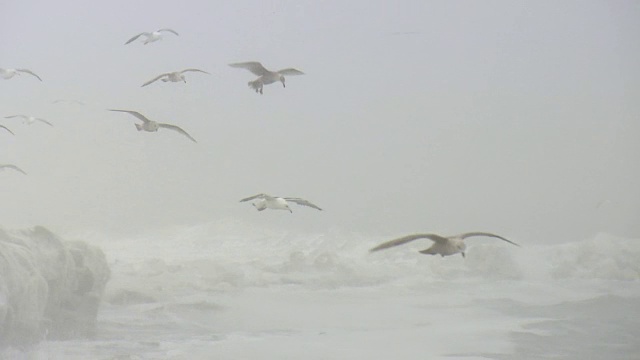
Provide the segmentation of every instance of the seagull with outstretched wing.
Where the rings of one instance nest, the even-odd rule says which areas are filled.
[[[262,193],[256,195],[245,198],[240,200],[240,202],[244,202],[254,200],[258,200],[252,204],[259,212],[268,208],[275,210],[286,210],[292,213],[292,211],[289,205],[289,202],[295,203],[299,205],[310,207],[318,210],[322,210],[321,208],[314,204],[304,199],[287,197],[286,198],[273,196]]]
[[[137,131],[157,132],[159,128],[164,128],[172,130],[180,133],[189,138],[192,142],[197,142],[194,138],[181,128],[175,125],[163,123],[156,122],[149,119],[143,115],[138,112],[129,110],[125,110],[109,109],[109,111],[130,113],[129,114],[143,121],[143,124],[135,124]]]
[[[263,86],[280,81],[285,88],[285,75],[304,75],[303,72],[293,68],[288,68],[277,71],[273,71],[267,70],[260,62],[245,62],[243,63],[233,63],[228,65],[235,68],[242,68],[248,70],[259,77],[255,80],[248,83],[248,86],[255,90],[258,93],[263,94]]]
[[[373,252],[401,245],[420,239],[430,239],[435,243],[429,248],[421,251],[419,253],[433,255],[440,254],[442,257],[452,255],[459,253],[465,258],[466,243],[464,243],[464,239],[475,236],[481,236],[497,238],[514,245],[521,246],[505,238],[495,234],[484,232],[470,232],[446,237],[435,234],[428,233],[414,234],[405,236],[385,242],[369,250]]]
[[[44,119],[26,115],[10,115],[12,116],[7,116],[4,118],[19,118],[23,119],[23,122],[29,125],[31,125],[37,121],[41,122],[53,127],[53,124],[48,121]]]
[[[177,32],[171,29],[167,28],[163,28],[152,32],[143,32],[136,35],[127,41],[125,44],[126,45],[134,41],[143,36],[145,39],[143,42],[144,45],[163,39],[163,32],[169,32],[179,36]]]
[[[141,87],[146,86],[158,80],[162,80],[164,82],[178,82],[182,81],[186,84],[186,79],[184,75],[185,72],[199,72],[207,74],[211,74],[207,72],[199,69],[190,68],[180,71],[165,73],[161,74],[154,78],[144,83]]]
[[[0,68],[0,77],[4,78],[5,79],[10,79],[17,75],[21,75],[21,73],[26,73],[31,75],[35,77],[39,80],[42,81],[42,79],[36,74],[32,71],[28,69],[8,69]]]

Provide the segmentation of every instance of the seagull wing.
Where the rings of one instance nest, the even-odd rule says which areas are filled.
[[[41,81],[43,80],[36,74],[30,70],[26,69],[16,69],[16,71],[17,71],[30,74],[37,78]]]
[[[495,234],[483,232],[470,232],[468,233],[460,234],[459,236],[463,239],[470,237],[477,236],[483,236],[497,238],[517,246],[521,246],[505,238]]]
[[[163,28],[163,29],[156,30],[159,32],[164,32],[162,31],[170,32],[178,36],[180,35],[175,31],[171,29],[167,28]]]
[[[16,118],[16,117],[25,119],[28,117],[24,115],[12,115],[10,116],[5,116],[5,118]]]
[[[244,202],[252,200],[257,198],[262,199],[273,198],[267,194],[261,193],[259,194],[245,198],[240,200],[240,202]]]
[[[193,68],[188,68],[190,69],[186,69],[179,72],[181,73],[190,72],[199,72],[207,74],[211,74],[207,72],[202,70]]]
[[[194,142],[198,143],[197,142],[197,141],[184,130],[181,128],[175,125],[160,123],[158,123],[158,127],[163,128],[165,128],[179,132],[187,137]]]
[[[123,112],[128,113],[143,121],[145,123],[150,122],[150,120],[138,112],[135,111],[123,110],[109,109],[109,111]]]
[[[27,175],[27,173],[15,165],[11,164],[7,164],[3,165],[0,165],[0,168],[10,168],[20,172],[26,175]]]
[[[151,34],[147,32],[143,32],[137,35],[136,35],[127,41],[125,44],[126,45],[136,40],[137,39],[141,36],[147,36],[147,37],[151,35]]]
[[[35,118],[35,120],[37,120],[49,125],[53,127],[53,124],[49,122],[46,120],[39,118]]]
[[[159,75],[151,80],[148,81],[144,83],[141,87],[147,86],[148,85],[160,79],[165,76],[167,76],[171,73],[164,73],[160,75]]]
[[[263,67],[261,63],[257,62],[245,62],[243,63],[237,63],[229,64],[229,66],[237,68],[242,68],[246,69],[250,71],[254,74],[258,76],[262,76],[270,72],[267,69]]]
[[[381,250],[401,245],[411,242],[418,239],[426,238],[434,241],[438,243],[443,243],[448,241],[448,239],[444,237],[434,234],[412,234],[392,240],[383,243],[369,250],[371,252],[377,251]]]
[[[13,135],[15,135],[11,130],[6,127],[2,125],[0,125],[0,128],[3,128]]]
[[[304,199],[298,198],[284,198],[285,200],[289,202],[293,202],[299,205],[311,207],[318,210],[322,210],[321,208],[314,204]]]
[[[293,68],[288,68],[277,71],[282,75],[304,75],[304,73],[303,72]]]

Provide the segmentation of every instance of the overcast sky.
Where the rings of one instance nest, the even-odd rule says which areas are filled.
[[[640,197],[640,3],[636,1],[227,1],[60,1],[0,0],[0,68],[29,68],[42,77],[43,83],[28,75],[0,81],[0,115],[29,114],[50,120],[54,128],[38,123],[28,126],[15,119],[0,119],[16,136],[0,132],[0,163],[14,163],[28,172],[28,176],[9,171],[0,172],[0,226],[11,228],[44,225],[56,230],[143,231],[152,227],[179,226],[226,219],[281,226],[303,231],[323,231],[334,228],[385,235],[430,231],[452,233],[480,230],[493,231],[526,243],[576,240],[600,231],[640,237]],[[297,68],[307,75],[287,77],[287,86],[267,85],[260,96],[246,86],[256,76],[227,63],[259,60],[267,69]],[[307,198],[326,210],[295,207],[294,212],[258,211],[237,200],[260,192]],[[137,132],[129,114],[108,112],[108,108],[137,110],[153,120],[180,125],[199,141],[196,145],[174,131]],[[139,85],[161,73],[194,67],[212,74],[187,73],[187,84],[157,82],[143,88]],[[137,33],[168,27],[180,33],[148,45],[123,43]],[[85,106],[52,102],[58,99],[79,99]]]

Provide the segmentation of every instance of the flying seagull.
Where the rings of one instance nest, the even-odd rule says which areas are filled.
[[[164,128],[176,131],[184,135],[194,142],[198,142],[181,128],[177,126],[169,124],[155,122],[147,118],[138,112],[134,111],[127,110],[123,110],[109,109],[109,111],[123,112],[128,113],[143,121],[143,124],[135,124],[138,131],[157,132],[159,128]]]
[[[160,79],[164,82],[178,82],[182,81],[186,84],[186,79],[184,75],[185,72],[199,72],[209,74],[208,72],[198,69],[191,68],[180,71],[165,73],[161,74],[154,78],[148,81],[141,86],[142,87],[146,86]]]
[[[244,202],[256,199],[258,200],[252,204],[259,212],[267,208],[277,210],[287,210],[292,212],[289,206],[289,202],[295,203],[299,205],[306,206],[319,210],[323,210],[317,206],[306,200],[300,198],[282,197],[276,197],[262,193],[253,196],[242,199],[240,202]]]
[[[7,116],[4,118],[22,118],[26,124],[30,125],[37,121],[39,121],[53,127],[53,124],[44,119],[31,116],[23,115],[10,115],[12,116]]]
[[[13,135],[15,135],[11,130],[6,127],[2,125],[0,125],[0,128],[3,128],[4,129]]]
[[[476,236],[484,236],[497,238],[517,246],[519,245],[503,237],[491,233],[481,232],[470,232],[457,235],[445,237],[435,234],[415,234],[409,235],[385,242],[369,250],[373,252],[401,245],[408,243],[415,240],[425,238],[434,241],[434,244],[429,248],[419,252],[423,254],[433,255],[440,254],[442,257],[452,255],[459,253],[464,257],[466,248],[464,241],[465,238]]]
[[[36,74],[30,70],[26,69],[8,69],[0,68],[0,77],[4,78],[5,79],[10,79],[17,75],[21,75],[21,73],[26,73],[31,75],[35,77],[39,80],[42,81],[42,79]]]
[[[283,87],[285,87],[285,79],[284,75],[302,75],[305,73],[293,68],[288,68],[277,71],[273,71],[267,70],[260,62],[246,62],[242,63],[237,63],[229,64],[229,66],[236,68],[243,68],[248,70],[259,77],[255,80],[248,83],[248,86],[255,90],[258,93],[263,94],[263,85],[267,85],[279,81],[282,83]]]
[[[164,29],[160,29],[156,31],[150,33],[148,32],[143,32],[135,36],[128,40],[125,44],[126,45],[134,41],[140,37],[145,36],[146,38],[143,43],[145,45],[149,43],[154,42],[159,40],[163,38],[162,32],[170,32],[176,35],[176,37],[180,35],[175,31],[171,29],[166,28]]]
[[[12,164],[0,164],[0,171],[2,171],[7,168],[12,169],[13,169],[22,173],[25,175],[27,175],[28,174],[17,166]]]

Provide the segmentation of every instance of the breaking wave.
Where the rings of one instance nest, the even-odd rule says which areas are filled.
[[[603,234],[578,242],[549,245],[522,244],[521,249],[501,242],[482,241],[470,243],[466,259],[459,256],[442,258],[438,256],[426,256],[416,252],[426,244],[417,242],[403,247],[371,254],[367,250],[384,239],[377,239],[357,233],[332,230],[322,234],[305,234],[275,229],[254,227],[238,221],[228,219],[194,226],[173,229],[136,238],[96,239],[111,260],[112,270],[120,275],[112,279],[107,295],[109,301],[122,302],[161,301],[167,297],[203,291],[227,291],[249,287],[283,286],[294,285],[312,288],[330,288],[373,286],[385,284],[400,284],[415,285],[444,280],[560,280],[573,279],[640,280],[640,241]]]

